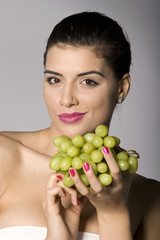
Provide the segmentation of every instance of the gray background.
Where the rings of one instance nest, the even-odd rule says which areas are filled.
[[[160,121],[160,78],[159,80],[160,70],[159,66],[160,58],[160,54],[159,45],[160,41],[159,28],[160,22],[159,11],[160,9],[158,1],[154,0],[83,0],[79,1],[73,0],[61,0],[57,1],[51,0],[0,0],[1,9],[0,16],[0,34],[1,38],[0,51],[1,58],[0,83],[0,130],[15,131],[31,131],[41,129],[50,126],[50,120],[43,99],[42,87],[43,79],[43,54],[48,36],[56,23],[64,17],[77,12],[89,10],[100,11],[117,20],[128,34],[132,45],[133,61],[131,72],[132,82],[130,92],[127,98],[123,104],[118,106],[115,110],[111,126],[110,134],[112,134],[120,137],[122,141],[121,146],[127,149],[135,149],[140,153],[139,168],[138,173],[150,178],[160,180],[160,158],[159,149],[160,129],[159,125]]]

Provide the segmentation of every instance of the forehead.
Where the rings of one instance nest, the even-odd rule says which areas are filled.
[[[84,46],[76,47],[68,45],[62,46],[57,45],[59,46],[54,46],[49,49],[47,54],[46,63],[46,67],[47,69],[58,68],[70,68],[71,66],[78,69],[82,68],[87,70],[91,68],[93,68],[99,70],[105,70],[103,69],[108,67],[107,66],[104,59],[96,56],[95,52],[93,47],[88,47]]]

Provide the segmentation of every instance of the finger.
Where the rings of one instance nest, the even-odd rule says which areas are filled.
[[[59,172],[56,176],[59,180],[63,180],[64,175],[60,173]]]
[[[56,203],[57,196],[58,197],[62,197],[62,198],[66,196],[66,195],[62,188],[60,188],[57,184],[58,179],[57,178],[56,173],[51,173],[49,176],[49,177],[47,185],[46,200],[46,204],[48,205],[49,203],[49,207],[52,203],[52,205]]]
[[[77,198],[78,199],[77,195],[77,191],[75,189],[68,187],[64,186],[63,181],[59,181],[58,184],[63,190],[65,193],[70,195],[70,198],[73,205],[75,206],[79,205],[78,204]]]
[[[97,193],[102,191],[103,190],[103,186],[102,185],[94,173],[94,172],[91,166],[88,162],[84,162],[86,163],[83,163],[83,167],[85,174],[87,177],[90,183],[91,187],[94,192],[98,192]]]
[[[84,196],[80,197],[77,201],[78,201],[78,205],[77,206],[73,206],[72,204],[71,208],[76,214],[80,216],[80,214],[84,206],[88,200],[88,198]]]
[[[121,178],[122,177],[121,172],[119,166],[114,157],[112,153],[107,147],[103,147],[102,151],[105,159],[109,168],[111,175],[112,176],[114,180],[119,181]]]
[[[86,196],[89,194],[89,190],[88,188],[81,180],[78,173],[77,172],[74,168],[70,168],[69,171],[71,177],[77,190],[83,195]]]
[[[58,203],[59,205],[60,199],[61,197],[65,197],[65,193],[64,193],[62,188],[60,186],[56,186],[56,187],[49,188],[47,189],[46,204],[47,212],[53,214],[54,208],[55,210],[55,205],[57,206]]]
[[[52,203],[55,203],[56,199],[56,197],[65,197],[66,196],[64,191],[63,190],[60,186],[55,186],[57,187],[49,188],[47,190],[47,201],[52,201]]]
[[[49,176],[47,185],[47,189],[50,188],[54,187],[56,185],[57,181],[56,173],[51,173]]]

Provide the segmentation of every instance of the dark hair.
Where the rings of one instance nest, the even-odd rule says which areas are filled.
[[[104,58],[106,62],[111,68],[118,79],[121,79],[125,73],[129,73],[130,69],[131,59],[131,55],[130,44],[121,27],[117,22],[101,13],[95,12],[84,12],[72,15],[65,18],[55,26],[50,36],[49,37],[44,55],[44,64],[45,66],[47,53],[50,48],[55,45],[61,44],[65,44],[74,46],[78,47],[79,46],[87,46],[94,47],[95,52],[97,56]]]

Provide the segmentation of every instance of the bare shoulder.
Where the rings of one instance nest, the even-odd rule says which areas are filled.
[[[24,143],[28,141],[29,142],[36,132],[24,132],[8,131],[3,131],[5,132],[0,132],[1,137],[2,136],[5,136],[11,139],[18,141],[18,142],[23,144]]]
[[[11,175],[17,169],[15,166],[20,163],[22,152],[25,149],[23,148],[27,148],[30,149],[30,145],[32,148],[34,145],[34,133],[30,132],[11,132],[7,131],[9,132],[0,132],[0,166],[1,164],[0,173],[0,180],[5,179]]]
[[[2,134],[0,134],[0,174],[0,183],[1,181],[0,190],[0,197],[5,190],[7,186],[9,181],[13,175],[16,170],[16,166],[18,165],[18,161],[20,160],[20,156],[21,152],[20,143],[17,141],[9,137]]]
[[[156,180],[147,178],[144,177],[139,175],[135,175],[133,183],[133,191],[137,197],[139,205],[137,203],[137,207],[142,210],[142,216],[138,231],[137,231],[134,239],[137,240],[141,239],[142,240],[150,240],[154,239],[155,240],[159,240],[160,238],[160,227],[159,229],[160,223],[160,182]]]
[[[2,162],[2,159],[7,158],[12,154],[18,152],[19,141],[17,141],[17,140],[10,137],[2,133],[0,133],[0,158]]]
[[[45,129],[38,130],[34,131],[18,132],[9,131],[1,132],[0,133],[2,135],[8,137],[14,140],[31,149],[36,151],[41,152],[42,149],[45,144],[45,143],[44,139],[46,138],[48,139],[48,128]]]

